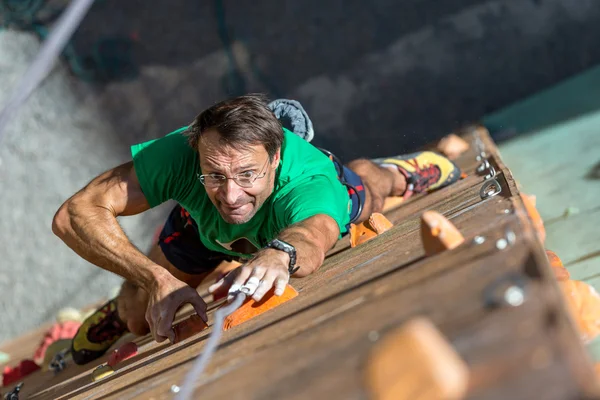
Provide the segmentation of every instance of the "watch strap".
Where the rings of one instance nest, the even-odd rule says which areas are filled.
[[[290,276],[299,270],[300,266],[296,266],[296,251],[295,247],[288,243],[279,239],[274,239],[268,243],[266,247],[275,249],[286,252],[289,255],[290,259],[288,270]]]

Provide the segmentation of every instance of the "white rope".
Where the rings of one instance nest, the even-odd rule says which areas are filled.
[[[38,54],[21,79],[5,106],[0,113],[0,144],[3,137],[3,132],[10,120],[33,92],[46,77],[52,69],[57,59],[62,51],[81,22],[95,0],[73,0],[62,14],[46,40],[44,42]]]
[[[246,294],[239,291],[232,302],[226,306],[215,311],[215,318],[211,334],[200,356],[196,358],[191,370],[187,374],[181,387],[176,397],[176,400],[190,400],[195,387],[195,382],[201,375],[208,364],[219,343],[222,334],[224,319],[239,308],[244,302],[246,298]]]

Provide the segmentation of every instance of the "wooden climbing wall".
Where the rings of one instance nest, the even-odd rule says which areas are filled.
[[[374,346],[389,333],[413,317],[423,316],[431,320],[470,369],[466,399],[600,399],[593,369],[562,299],[541,243],[526,212],[514,180],[485,129],[474,128],[460,133],[471,147],[455,161],[467,176],[456,184],[430,194],[417,196],[385,213],[395,227],[381,235],[352,249],[347,238],[342,239],[331,251],[319,272],[302,279],[293,279],[291,283],[301,293],[295,299],[224,333],[219,347],[204,374],[197,379],[194,398],[226,399],[367,399],[371,397],[364,373]],[[70,364],[59,374],[37,372],[24,379],[21,399],[171,399],[211,333],[209,329],[176,345],[158,344],[147,337],[133,339],[139,344],[139,354],[117,366],[115,373],[97,382],[90,377],[94,368],[107,361],[105,357],[85,366]],[[459,248],[428,257],[424,253],[420,230],[420,215],[429,209],[445,215],[467,239]],[[504,303],[495,289],[502,282],[522,288],[524,302],[516,306]],[[218,303],[209,305],[210,325]],[[185,318],[192,311],[185,309],[179,318]],[[200,292],[208,298],[205,286]]]

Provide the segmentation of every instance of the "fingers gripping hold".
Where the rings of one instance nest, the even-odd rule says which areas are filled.
[[[248,280],[245,285],[241,288],[241,291],[247,295],[250,296],[254,294],[261,283],[262,282],[259,277],[253,276],[248,279]]]

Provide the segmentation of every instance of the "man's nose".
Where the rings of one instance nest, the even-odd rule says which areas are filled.
[[[223,194],[222,198],[226,204],[231,205],[235,204],[240,195],[241,187],[232,179],[228,179],[224,185],[222,185],[221,189]]]

